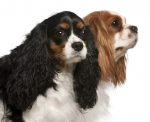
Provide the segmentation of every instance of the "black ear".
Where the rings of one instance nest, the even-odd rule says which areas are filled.
[[[3,89],[8,77],[11,72],[11,65],[12,67],[11,62],[9,56],[7,55],[8,56],[1,57],[0,60],[0,99],[2,97],[2,93]]]
[[[12,69],[11,73],[8,78],[6,84],[4,91],[4,98],[5,102],[9,107],[18,109],[23,111],[24,110],[31,106],[36,99],[39,94],[44,94],[47,88],[50,87],[55,87],[55,83],[53,82],[54,74],[59,71],[58,70],[56,66],[57,64],[57,60],[53,57],[49,55],[48,50],[46,30],[46,25],[38,24],[27,37],[23,44],[22,44],[12,51],[10,55],[11,59]]]
[[[74,89],[76,96],[76,100],[78,104],[79,102],[80,107],[84,109],[91,108],[94,106],[97,100],[97,91],[96,93],[97,88],[100,78],[100,68],[98,62],[98,52],[96,48],[95,47],[93,36],[88,27],[87,29],[87,38],[85,42],[87,47],[88,51],[86,59],[77,64],[77,65],[74,71]]]

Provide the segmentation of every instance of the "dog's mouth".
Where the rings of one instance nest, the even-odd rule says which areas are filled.
[[[124,47],[119,47],[114,50],[119,51],[120,51],[124,49]]]
[[[72,55],[68,60],[67,58],[67,63],[75,63],[79,62],[83,59],[85,58],[81,55],[79,54],[76,54]]]
[[[131,48],[133,48],[136,44],[138,40],[137,38],[136,38]]]

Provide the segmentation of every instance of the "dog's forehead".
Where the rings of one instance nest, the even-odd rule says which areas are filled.
[[[59,26],[65,29],[73,28],[76,29],[77,28],[78,29],[82,29],[85,25],[83,21],[78,17],[76,17],[72,18],[68,16],[66,17],[61,18],[60,23],[59,21]]]

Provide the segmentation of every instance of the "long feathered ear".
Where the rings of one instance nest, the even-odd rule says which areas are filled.
[[[12,68],[11,62],[9,56],[3,56],[5,57],[1,57],[0,60],[0,99],[2,96],[2,92],[4,85],[7,80],[8,77],[11,72],[11,66]]]
[[[6,83],[6,87],[4,89],[4,100],[7,105],[11,108],[15,109],[22,110],[22,111],[32,106],[33,103],[36,99],[37,95],[42,94],[44,94],[46,89],[49,87],[55,87],[55,84],[52,79],[54,78],[54,74],[58,71],[57,66],[57,60],[53,57],[49,55],[47,45],[47,38],[46,31],[47,33],[46,26],[43,24],[38,24],[32,31],[27,37],[27,38],[24,43],[19,46],[15,49],[14,49],[10,55],[13,67],[12,68],[12,72],[8,79]]]
[[[90,29],[87,28],[87,36],[88,36],[86,41],[85,41],[88,51],[86,59],[77,64],[75,69],[74,72],[74,89],[76,96],[76,100],[80,107],[84,109],[91,108],[95,105],[97,98],[97,94],[96,92],[97,88],[100,78],[100,68],[98,62],[98,51],[96,50],[92,34],[91,35]]]
[[[98,58],[100,67],[101,67],[101,80],[106,81],[111,81],[116,87],[119,84],[124,83],[124,82],[126,75],[126,71],[125,56],[121,57],[116,63],[115,58],[114,52],[115,53],[113,45],[113,39],[110,35],[108,31],[106,26],[105,25],[105,21],[104,23],[102,19],[103,13],[104,12],[94,12],[85,17],[84,20],[87,25],[90,25],[90,27],[94,35],[95,39],[96,46],[99,52]]]
[[[111,38],[108,32],[107,33],[107,28],[101,18],[101,16],[99,12],[95,12],[91,14],[90,14],[84,18],[85,23],[90,26],[91,29],[94,35],[96,47],[97,47],[99,53],[98,58],[99,64],[101,68],[101,80],[106,81],[111,81],[109,80],[115,76],[114,68],[115,70],[114,50],[113,52],[112,36]]]
[[[115,85],[122,84],[123,84],[126,79],[126,57],[124,56],[120,58],[116,63],[116,71],[115,69],[116,73],[114,83]]]

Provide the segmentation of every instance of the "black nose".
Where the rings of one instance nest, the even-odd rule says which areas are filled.
[[[138,28],[135,26],[130,26],[129,28],[132,32],[137,33],[138,33]]]
[[[76,51],[81,51],[83,47],[83,43],[81,42],[76,42],[72,43],[71,47],[72,45],[72,48]]]

